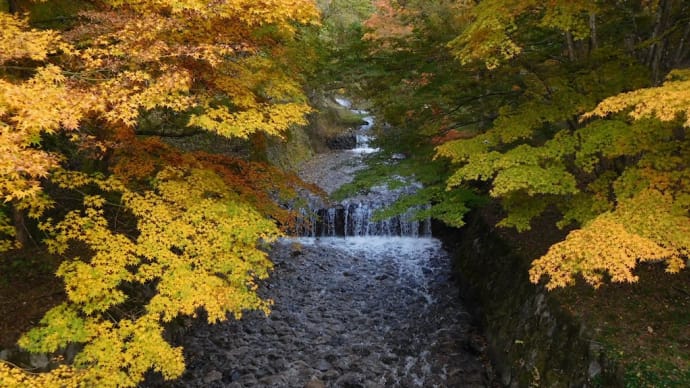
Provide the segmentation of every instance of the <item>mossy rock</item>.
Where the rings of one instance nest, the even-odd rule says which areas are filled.
[[[285,170],[296,171],[301,164],[313,157],[314,153],[310,139],[305,128],[301,127],[293,127],[288,130],[284,139],[273,137],[268,139],[266,153],[266,159],[272,164],[280,167]]]

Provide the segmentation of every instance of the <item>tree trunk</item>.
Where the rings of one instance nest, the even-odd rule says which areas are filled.
[[[566,33],[566,41],[568,53],[568,56],[571,61],[573,61],[576,59],[575,52],[575,48],[574,39],[572,34],[569,30]]]
[[[596,14],[594,13],[590,13],[589,18],[590,36],[591,50],[595,50],[598,49],[598,40],[597,33],[596,18]]]
[[[19,8],[16,0],[8,0],[8,9],[9,13],[14,14],[19,12]]]
[[[15,238],[18,243],[23,247],[27,246],[30,238],[27,228],[26,228],[24,212],[18,209],[14,206],[11,207],[12,214],[13,224],[15,232]]]
[[[674,67],[680,67],[683,61],[688,54],[688,50],[686,48],[686,44],[687,40],[690,35],[690,21],[686,26],[682,37],[678,45],[674,59]]]
[[[662,60],[665,52],[667,39],[662,37],[666,31],[667,27],[673,0],[662,0],[659,5],[659,8],[657,14],[656,23],[651,40],[653,42],[649,49],[647,60],[647,63],[652,72],[652,78],[654,83],[657,84],[660,82]]]

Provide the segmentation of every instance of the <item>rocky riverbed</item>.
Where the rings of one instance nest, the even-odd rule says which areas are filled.
[[[260,294],[275,301],[270,317],[254,311],[238,321],[233,320],[215,325],[198,324],[183,339],[188,370],[180,380],[162,385],[180,387],[481,387],[492,385],[484,350],[484,343],[459,300],[457,288],[452,279],[448,257],[435,239],[365,237],[355,238],[289,239],[276,244],[271,254],[276,267],[272,277],[262,285]]]
[[[336,235],[338,208],[312,210],[320,214],[332,214],[333,230],[326,228],[324,233],[305,233],[308,237],[286,239],[274,244],[270,254],[275,266],[272,276],[260,286],[260,295],[275,302],[268,318],[259,312],[249,312],[240,320],[232,320],[214,325],[197,322],[181,338],[188,369],[183,377],[175,382],[156,382],[156,378],[149,378],[148,386],[201,387],[367,387],[484,387],[493,385],[493,374],[485,352],[485,343],[460,300],[458,286],[452,277],[451,261],[438,240],[430,237],[430,231],[420,227],[424,222],[395,219],[396,228],[365,227],[378,224],[358,212],[380,203],[390,203],[398,195],[381,188],[362,198],[354,198],[337,205],[341,211],[343,234],[350,237],[316,237]],[[354,172],[364,167],[363,157],[378,150],[369,146],[369,132],[374,118],[366,115],[366,124],[357,128],[357,149],[337,150],[317,156],[300,170],[301,178],[315,183],[329,193],[352,178]],[[352,110],[359,115],[367,112]]]

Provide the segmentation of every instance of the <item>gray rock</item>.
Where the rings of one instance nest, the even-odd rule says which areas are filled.
[[[278,375],[269,375],[271,376],[266,376],[260,379],[259,382],[260,383],[265,386],[282,387],[284,387],[288,385],[286,380],[284,376]]]
[[[375,252],[334,246],[335,241],[324,241],[302,244],[300,256],[290,257],[290,243],[277,243],[271,252],[276,264],[267,287],[262,286],[259,291],[261,296],[275,301],[273,316],[265,317],[262,313],[247,312],[241,320],[230,320],[212,325],[197,322],[183,338],[188,371],[179,381],[160,383],[154,387],[217,387],[221,386],[266,387],[348,387],[413,386],[423,380],[425,386],[489,386],[481,360],[485,355],[479,341],[476,347],[468,348],[474,334],[470,317],[458,299],[453,284],[447,282],[451,269],[448,257],[432,246],[427,248],[430,254],[407,255],[397,241]],[[424,275],[423,268],[431,269],[432,275]],[[461,370],[451,377],[447,371]],[[419,245],[430,244],[420,239]]]
[[[333,369],[332,369],[324,373],[322,377],[326,380],[333,380],[337,379],[340,375],[341,374],[337,371]]]
[[[353,372],[348,372],[343,375],[336,380],[335,385],[340,387],[355,388],[364,387],[365,378],[362,374]]]
[[[332,366],[329,362],[324,359],[319,359],[321,360],[318,360],[315,366],[315,368],[323,372],[330,370],[332,367]]]
[[[328,147],[333,150],[343,150],[352,149],[356,147],[357,143],[357,139],[356,134],[352,131],[348,131],[348,132],[341,134],[330,139],[327,142]]]
[[[325,388],[326,386],[324,382],[320,380],[316,379],[315,380],[311,380],[305,384],[304,388]]]
[[[12,356],[13,352],[9,349],[4,349],[0,351],[0,360],[4,360],[5,361],[9,360]]]
[[[258,382],[256,378],[253,374],[249,373],[242,376],[241,377],[239,382],[243,385],[245,386],[250,385],[254,385],[258,383]]]
[[[594,360],[590,362],[588,369],[588,376],[591,380],[597,376],[602,372],[602,368],[599,362],[595,360]]]
[[[221,380],[223,378],[223,374],[217,370],[211,370],[204,376],[203,381],[205,384],[209,384],[213,382]]]
[[[47,368],[50,364],[50,358],[45,354],[30,354],[29,357],[29,361],[31,366],[36,369],[43,370]]]

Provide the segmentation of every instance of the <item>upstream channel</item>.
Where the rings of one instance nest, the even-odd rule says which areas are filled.
[[[270,317],[256,312],[246,314],[242,320],[194,327],[183,339],[188,370],[182,378],[171,385],[181,387],[482,387],[493,386],[483,340],[459,298],[457,285],[453,279],[450,260],[440,241],[432,237],[430,220],[410,221],[404,216],[382,221],[371,221],[371,213],[395,199],[400,193],[378,188],[365,195],[327,206],[314,202],[316,216],[310,226],[302,230],[302,236],[283,240],[273,246],[271,255],[276,267],[270,279],[261,286],[260,294],[275,301]],[[366,116],[367,124],[357,129],[358,146],[351,150],[340,150],[319,156],[302,170],[303,177],[321,185],[328,193],[350,178],[365,155],[377,151],[368,144],[373,117]],[[341,105],[351,108],[349,100],[339,99]]]

